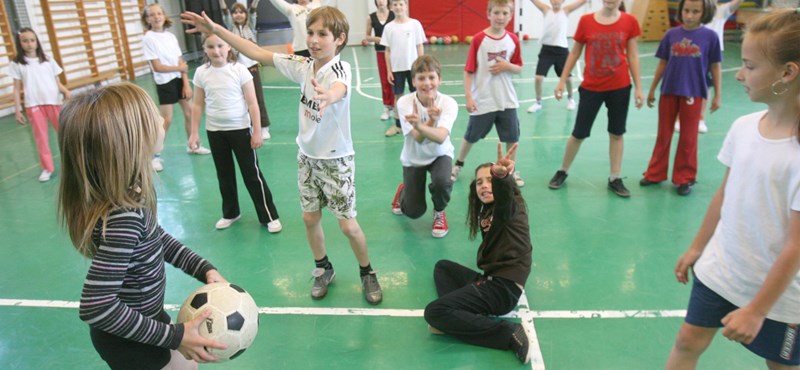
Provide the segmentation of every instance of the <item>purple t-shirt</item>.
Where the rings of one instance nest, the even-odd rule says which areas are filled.
[[[706,76],[709,72],[711,64],[721,62],[722,57],[719,39],[714,31],[705,27],[700,27],[693,30],[685,30],[681,25],[668,30],[662,39],[655,56],[668,62],[662,79],[661,94],[666,95],[684,96],[689,97],[700,96],[707,98],[708,85]]]

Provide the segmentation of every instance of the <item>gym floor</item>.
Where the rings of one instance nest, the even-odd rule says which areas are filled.
[[[283,231],[272,236],[259,224],[243,185],[239,187],[243,218],[225,231],[215,230],[214,223],[221,215],[221,203],[211,157],[186,155],[182,116],[178,109],[163,154],[165,170],[158,175],[159,221],[168,232],[214,263],[227,279],[247,289],[262,309],[260,332],[251,348],[234,361],[212,366],[218,369],[288,369],[315,368],[440,369],[445,368],[662,369],[686,309],[690,287],[675,283],[673,264],[689,244],[725,171],[715,157],[734,118],[766,107],[751,103],[733,76],[740,65],[739,43],[727,42],[723,67],[723,108],[706,118],[710,132],[700,135],[698,183],[689,197],[678,196],[671,184],[641,188],[637,183],[646,167],[655,141],[657,110],[630,108],[622,175],[633,196],[622,200],[606,188],[609,164],[605,109],[600,112],[592,137],[585,141],[564,188],[553,192],[546,184],[559,166],[576,114],[551,97],[556,81],[552,71],[546,80],[544,109],[536,114],[525,113],[534,98],[533,79],[539,46],[536,41],[524,41],[523,47],[524,73],[515,77],[521,129],[517,167],[527,184],[522,190],[529,207],[533,247],[533,267],[521,305],[508,319],[521,320],[533,330],[533,362],[522,366],[510,352],[481,348],[429,333],[421,311],[436,295],[432,279],[433,264],[444,257],[474,268],[479,240],[469,241],[465,224],[466,202],[472,171],[479,163],[496,160],[496,132],[474,146],[447,210],[451,233],[441,240],[430,237],[432,215],[413,220],[391,214],[390,204],[402,173],[399,158],[403,138],[382,136],[389,123],[378,120],[382,108],[374,49],[348,46],[341,55],[353,68],[351,112],[356,155],[359,221],[368,240],[372,262],[384,290],[384,302],[372,308],[362,297],[356,261],[332,214],[322,212],[329,254],[338,276],[325,300],[313,301],[309,295],[313,262],[302,223],[296,181],[297,88],[271,68],[263,68],[266,103],[272,123],[272,138],[259,152],[260,162],[281,216]],[[44,184],[36,181],[40,170],[30,128],[17,125],[13,115],[0,118],[0,272],[0,369],[100,369],[106,367],[91,345],[87,325],[78,319],[77,304],[89,262],[75,251],[55,214],[60,167],[57,162],[54,179]],[[765,363],[738,345],[718,337],[701,360],[700,369],[761,369]],[[463,107],[463,66],[468,45],[425,46],[443,65],[442,92],[453,96]],[[174,319],[179,305],[201,283],[169,267],[166,303]],[[657,62],[654,53],[658,43],[640,43],[644,94],[648,91]],[[465,132],[468,114],[462,108],[450,139],[458,147]],[[155,96],[154,84],[149,74],[135,81]],[[58,163],[56,136],[51,129],[50,142]]]

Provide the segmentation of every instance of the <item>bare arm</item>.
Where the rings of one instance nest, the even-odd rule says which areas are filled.
[[[693,266],[702,253],[712,236],[720,220],[721,208],[724,198],[724,189],[726,185],[730,170],[728,167],[724,176],[720,186],[714,195],[710,203],[700,228],[697,233],[686,252],[680,257],[675,268],[675,272],[678,282],[685,284],[688,282],[688,269]]]
[[[563,5],[563,10],[568,14],[569,14],[573,11],[581,7],[587,3],[587,0],[576,0],[564,6]]]
[[[282,13],[288,17],[291,16],[292,11],[291,6],[291,4],[284,0],[270,0],[274,7]]]
[[[21,96],[23,88],[23,84],[21,80],[13,79],[13,94],[14,104],[15,110],[16,120],[18,124],[22,125],[28,121],[23,113],[22,101]]]
[[[720,107],[721,103],[721,63],[713,63],[710,67],[711,72],[713,80],[715,94],[710,107],[711,112],[715,111]]]
[[[572,49],[571,50],[561,74],[559,82],[555,90],[555,97],[560,100],[563,93],[566,81],[581,55],[583,50],[584,44],[577,41],[575,41]]]
[[[385,46],[385,57],[387,72],[387,81],[388,81],[390,85],[394,85],[394,78],[392,70],[391,61],[391,50],[389,46]]]
[[[260,113],[253,80],[251,80],[241,86],[251,120],[252,129],[251,144],[251,149],[258,149],[263,145],[263,141],[259,124],[261,120]]]
[[[730,10],[732,13],[736,12],[743,2],[743,0],[731,0],[731,1],[727,3],[730,4]]]
[[[178,65],[174,66],[162,64],[159,59],[153,59],[149,61],[150,65],[153,72],[164,73],[179,72],[183,73],[188,72],[188,65],[184,64],[182,58],[179,62]]]
[[[311,99],[319,101],[320,113],[321,117],[327,107],[340,101],[347,95],[347,86],[343,83],[337,81],[332,84],[328,90],[318,83],[316,79],[312,79],[312,83],[316,95]]]
[[[660,59],[659,63],[656,68],[647,99],[647,103],[648,107],[653,108],[655,100],[655,91],[659,83],[662,78],[667,64],[667,60]]]
[[[205,97],[204,90],[201,88],[196,86],[194,89],[194,98],[192,107],[191,122],[190,134],[188,142],[188,147],[194,149],[200,144],[199,135],[199,124],[205,108]]]
[[[543,14],[551,10],[551,5],[547,4],[540,0],[531,0],[531,1]]]
[[[415,127],[411,132],[417,142],[421,142],[427,139],[434,142],[438,144],[442,144],[446,140],[449,135],[449,131],[445,128],[441,127],[434,127],[435,123],[436,123],[433,119],[429,117],[428,121],[417,125]]]
[[[274,66],[273,57],[273,53],[260,47],[254,43],[238,36],[221,26],[215,23],[204,13],[201,15],[191,12],[183,12],[181,15],[181,22],[196,27],[185,31],[188,33],[195,33],[199,32],[208,33],[212,33],[220,37],[232,47],[248,57],[265,65]],[[277,0],[270,0],[274,2]]]
[[[466,108],[469,113],[473,113],[473,112],[477,111],[477,107],[473,99],[471,92],[472,82],[474,74],[470,72],[464,71],[464,87],[466,102]]]
[[[417,47],[417,51],[418,57],[424,55],[424,49],[423,44],[418,44]]]
[[[185,99],[192,99],[192,89],[190,81],[188,75],[188,65],[184,61],[182,57],[179,60],[179,65],[187,66],[187,71],[181,72],[181,76],[183,83],[183,92],[182,97]]]
[[[635,37],[628,40],[627,45],[627,55],[629,67],[635,88],[635,105],[637,108],[641,108],[644,102],[644,97],[642,91],[640,71],[640,62],[637,41],[639,37]]]

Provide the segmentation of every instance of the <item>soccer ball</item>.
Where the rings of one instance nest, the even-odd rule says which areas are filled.
[[[220,282],[206,285],[196,290],[185,300],[178,314],[178,323],[190,321],[209,309],[212,313],[200,327],[200,335],[227,345],[227,349],[222,350],[209,348],[208,352],[222,361],[233,359],[242,354],[253,342],[257,334],[259,325],[258,308],[252,297],[243,289],[233,284]]]

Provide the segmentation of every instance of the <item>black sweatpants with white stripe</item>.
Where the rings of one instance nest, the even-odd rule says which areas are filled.
[[[238,164],[246,187],[254,204],[259,221],[264,225],[279,218],[278,213],[273,201],[272,195],[260,169],[256,151],[250,147],[251,131],[247,129],[224,131],[206,131],[217,174],[222,202],[223,218],[232,219],[240,215],[234,158]]]

